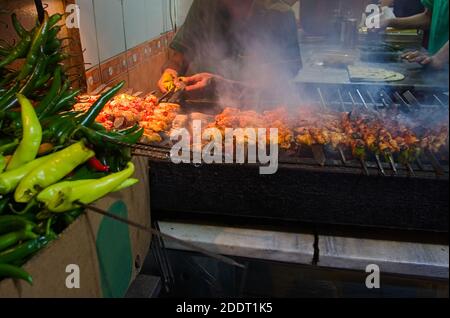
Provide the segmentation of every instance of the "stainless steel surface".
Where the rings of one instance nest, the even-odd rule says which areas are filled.
[[[248,229],[235,228],[166,222],[160,222],[160,227],[162,232],[193,243],[221,254],[280,262],[309,265],[313,264],[314,257],[318,257],[317,267],[352,270],[365,272],[367,265],[377,264],[381,270],[381,275],[388,274],[403,275],[436,279],[449,279],[449,247],[445,245],[429,244],[343,237],[325,236],[319,235],[316,241],[313,235],[297,233],[289,233]],[[168,249],[186,250],[183,246],[167,241],[166,245]],[[314,246],[315,242],[318,248],[318,255],[314,253]]]
[[[427,68],[419,67],[415,64],[402,60],[394,62],[364,62],[360,60],[361,49],[343,48],[339,45],[328,44],[324,42],[320,43],[309,43],[303,42],[300,44],[303,58],[303,67],[293,81],[295,83],[339,84],[347,85],[351,84],[348,72],[345,68],[329,67],[323,65],[322,55],[328,54],[331,52],[337,54],[350,54],[355,56],[353,63],[357,66],[379,68],[401,73],[405,75],[405,80],[393,83],[381,83],[377,85],[386,85],[398,87],[433,88],[441,88],[448,91],[449,83],[449,75],[448,70],[440,71],[433,71]],[[360,83],[371,87],[376,84],[367,82],[368,83]]]
[[[387,241],[325,236],[321,236],[319,244],[320,254],[320,266],[345,269],[364,270],[369,264],[374,264],[380,266],[381,274],[386,273],[398,274],[412,276],[436,278],[445,279],[449,279],[449,247],[444,245],[438,245],[415,243]]]

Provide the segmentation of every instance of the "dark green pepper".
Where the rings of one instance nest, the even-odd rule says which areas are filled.
[[[19,21],[15,12],[11,16],[13,26],[18,35],[22,38],[24,38],[29,35],[29,33],[22,25]]]
[[[62,111],[71,109],[74,104],[74,98],[80,94],[81,90],[76,90],[74,91],[69,91],[65,93],[54,107],[52,113],[56,113]]]
[[[26,58],[25,64],[22,66],[21,71],[18,77],[18,80],[24,80],[32,71],[35,65],[40,54],[40,49],[42,45],[46,42],[47,34],[49,26],[49,20],[48,15],[46,12],[44,20],[40,26],[35,32],[33,39]]]
[[[31,256],[46,246],[50,241],[50,239],[44,236],[31,240],[18,246],[14,248],[0,253],[0,264],[9,264],[16,261],[25,259]]]
[[[2,68],[12,63],[18,59],[22,58],[26,56],[31,44],[32,39],[31,35],[28,35],[22,39],[19,44],[16,45],[11,51],[9,55],[5,57],[1,62],[0,60],[0,68]]]
[[[101,96],[92,106],[86,113],[80,124],[81,126],[88,127],[92,125],[95,121],[98,116],[103,109],[107,102],[113,97],[121,90],[125,83],[125,81],[122,81]]]
[[[25,230],[17,231],[18,232],[13,232],[0,236],[0,252],[6,250],[6,249],[16,245],[17,244],[22,241],[30,240],[38,238],[38,236],[30,230],[26,229]]]
[[[4,199],[0,199],[0,215],[5,212],[7,207],[8,207],[9,201],[9,199],[7,198],[2,198]]]
[[[8,233],[12,231],[18,231],[23,230],[25,229],[30,230],[34,229],[36,225],[32,222],[25,218],[21,216],[10,215],[6,215],[4,216],[0,216],[0,234]]]
[[[7,264],[0,264],[0,279],[5,278],[20,279],[25,281],[32,285],[33,281],[31,275],[22,269],[22,268]]]
[[[41,120],[44,115],[46,115],[51,107],[51,103],[56,97],[61,88],[62,83],[61,68],[59,65],[55,70],[54,73],[52,84],[46,96],[45,97],[39,104],[36,108],[36,112]]]

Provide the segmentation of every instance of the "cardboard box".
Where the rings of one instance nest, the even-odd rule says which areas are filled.
[[[148,253],[151,239],[151,235],[106,217],[88,211],[62,233],[59,238],[41,251],[23,267],[33,276],[34,283],[32,287],[25,282],[14,280],[5,280],[0,283],[0,298],[76,298],[80,297],[109,298],[123,297],[136,277]],[[136,167],[135,177],[139,179],[140,183],[131,188],[112,194],[95,204],[98,207],[146,226],[150,226],[150,200],[148,176],[148,161],[142,157],[134,160]]]

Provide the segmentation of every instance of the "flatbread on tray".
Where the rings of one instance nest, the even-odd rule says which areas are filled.
[[[348,68],[349,75],[352,82],[386,82],[401,81],[405,79],[404,75],[400,73],[380,68],[376,68],[356,66],[351,66],[351,64]]]

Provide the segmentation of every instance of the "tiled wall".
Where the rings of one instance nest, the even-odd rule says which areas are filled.
[[[88,87],[88,92],[94,91],[103,84],[110,86],[125,79],[127,83],[123,90],[126,91],[131,89],[135,92],[139,91],[144,93],[148,93],[157,89],[156,84],[160,76],[161,69],[167,58],[167,48],[173,36],[173,32],[169,32],[162,36],[146,42],[113,57],[87,70],[86,76]]]
[[[167,48],[173,36],[172,21],[178,25],[182,24],[193,0],[172,0],[172,6],[169,5],[169,0],[76,0],[80,6],[81,16],[80,34],[84,50],[84,57],[86,64],[86,75],[88,87],[88,92],[92,92],[104,84],[108,86],[125,79],[127,84],[124,90],[140,91],[147,93],[156,89],[156,84],[159,78],[161,69],[167,58]],[[172,20],[170,16],[169,11],[170,6],[172,9]]]

